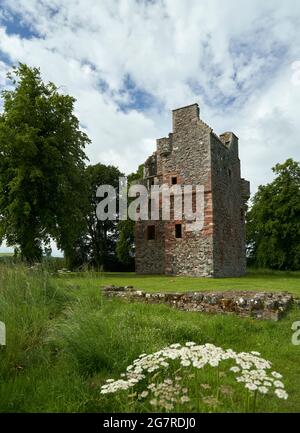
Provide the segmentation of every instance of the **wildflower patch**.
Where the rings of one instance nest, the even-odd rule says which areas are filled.
[[[198,345],[194,342],[186,342],[185,345],[175,343],[156,352],[149,354],[143,353],[129,365],[119,379],[107,379],[106,383],[101,387],[100,393],[109,398],[123,399],[126,403],[130,402],[132,411],[149,412],[153,411],[166,412],[206,412],[221,411],[226,399],[230,402],[233,411],[238,410],[237,406],[242,403],[244,412],[255,412],[259,396],[265,398],[277,398],[286,400],[288,396],[280,372],[273,371],[271,362],[261,357],[260,352],[236,352],[231,349],[224,349],[211,344]]]

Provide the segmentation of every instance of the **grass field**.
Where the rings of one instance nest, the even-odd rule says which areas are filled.
[[[300,371],[299,366],[300,346],[291,345],[292,323],[300,320],[300,310],[296,307],[280,322],[266,322],[232,316],[211,315],[176,311],[166,306],[123,302],[119,300],[106,300],[102,298],[100,287],[107,284],[130,285],[147,290],[269,290],[287,290],[300,298],[300,273],[289,273],[252,271],[246,277],[235,279],[200,279],[196,278],[151,276],[140,277],[133,274],[91,273],[52,275],[46,270],[31,271],[19,266],[0,265],[0,320],[5,322],[7,330],[7,346],[0,349],[0,412],[93,412],[146,411],[151,409],[128,395],[127,391],[111,395],[100,395],[100,388],[107,378],[118,378],[130,363],[142,353],[150,353],[173,343],[191,341],[201,344],[212,343],[225,349],[231,348],[237,351],[260,351],[263,357],[271,361],[274,369],[282,374],[289,397],[286,401],[269,395],[259,397],[256,410],[264,412],[300,412]],[[219,396],[217,406],[205,403],[211,397],[212,389],[203,388],[199,395],[201,402],[196,409],[200,411],[214,411],[237,412],[244,411],[244,392],[241,386],[226,376],[221,379],[230,391]],[[197,379],[206,384],[215,382],[214,372],[202,371]],[[192,389],[195,379],[188,373],[184,379],[187,387]],[[196,410],[195,406],[190,406],[190,410]]]
[[[90,285],[104,286],[113,284],[119,286],[130,285],[148,291],[188,291],[243,290],[272,291],[287,291],[300,298],[300,272],[283,272],[263,270],[249,270],[246,276],[239,278],[221,278],[217,279],[205,278],[181,277],[154,275],[147,275],[143,276],[132,273],[74,273],[62,283],[70,284],[68,283],[76,284],[80,287],[87,282]]]

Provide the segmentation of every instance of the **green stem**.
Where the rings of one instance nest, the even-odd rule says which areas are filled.
[[[200,411],[200,381],[198,380],[199,378],[199,373],[198,369],[196,369],[195,378],[196,388],[196,392],[197,408],[197,413],[201,412]]]
[[[256,389],[254,393],[253,404],[253,413],[257,412],[256,411],[256,407],[257,395],[257,391]]]
[[[248,413],[249,411],[249,391],[248,388],[246,392],[245,407],[245,412]]]
[[[220,394],[220,369],[218,364],[217,371],[217,393],[216,397],[218,401],[219,400]]]

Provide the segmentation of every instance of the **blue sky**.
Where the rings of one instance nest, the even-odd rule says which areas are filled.
[[[272,179],[271,166],[290,157],[300,160],[300,35],[300,2],[296,0],[242,0],[209,0],[168,0],[146,1],[138,0],[1,0],[0,5],[0,85],[3,90],[8,84],[5,78],[8,69],[19,61],[40,67],[44,79],[53,81],[64,91],[76,97],[76,113],[92,141],[87,150],[91,163],[102,162],[116,165],[126,173],[131,172],[155,150],[155,139],[167,135],[171,130],[171,110],[195,102],[199,102],[201,118],[219,134],[230,129],[240,138],[240,153],[243,175],[250,180],[254,193],[258,185]]]
[[[3,16],[1,20],[1,25],[5,26],[6,32],[9,35],[13,35],[15,34],[23,38],[39,37],[39,33],[35,33],[32,29],[31,30],[28,24],[22,22],[22,19],[20,14],[14,13],[9,12],[9,8],[5,7],[2,9],[3,15]]]

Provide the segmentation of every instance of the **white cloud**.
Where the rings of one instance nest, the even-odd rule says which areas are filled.
[[[0,61],[0,86],[2,87],[6,87],[8,83],[7,82],[6,75],[9,69],[9,67],[2,61]]]
[[[299,97],[300,87],[293,85],[291,63],[300,59],[299,38],[300,5],[298,0],[243,1],[237,0],[185,1],[179,0],[138,1],[130,0],[103,0],[99,3],[92,0],[3,0],[3,12],[17,14],[21,24],[29,26],[34,33],[41,36],[27,39],[7,33],[3,27],[0,33],[0,49],[15,62],[20,61],[40,66],[44,78],[53,81],[65,91],[77,97],[76,112],[93,142],[86,151],[92,161],[115,164],[128,174],[155,149],[155,138],[167,135],[171,127],[171,109],[194,102],[199,102],[203,117],[218,133],[231,129],[239,135],[243,174],[251,180],[253,192],[259,184],[270,179],[272,165],[289,157],[300,159],[298,143],[300,129],[298,120],[300,112]],[[135,83],[137,90],[152,95],[154,103],[140,108],[130,108],[130,102],[134,102],[134,97],[124,84],[129,77]],[[120,103],[129,104],[125,112],[120,109]]]

